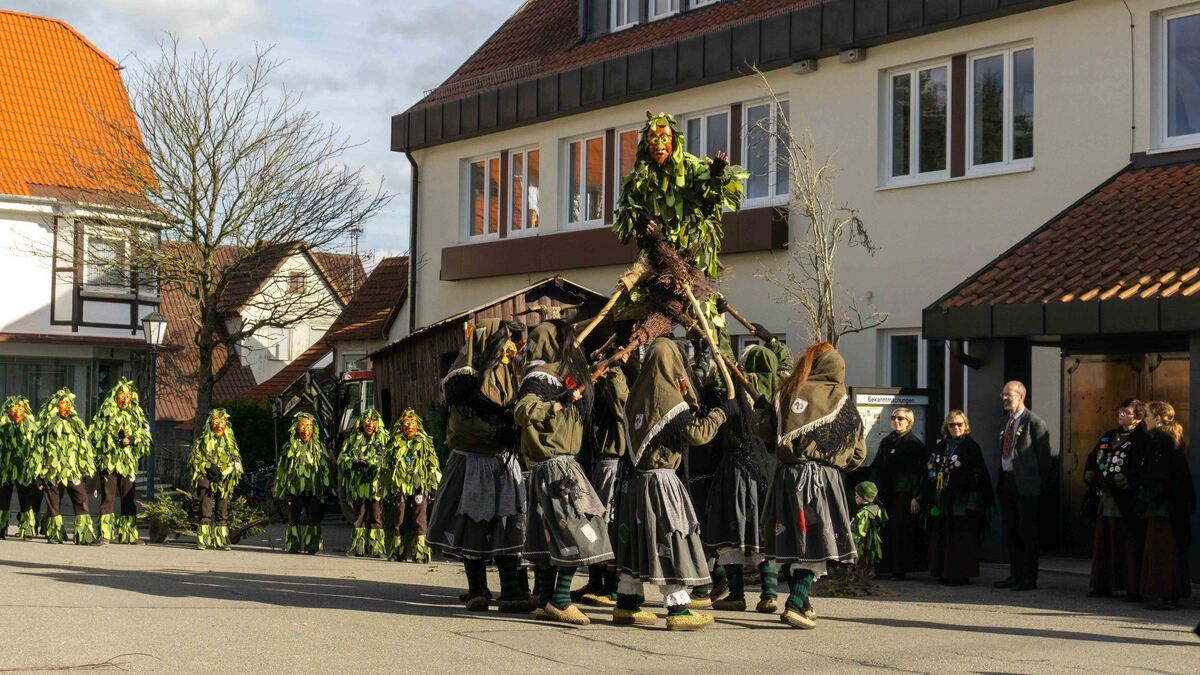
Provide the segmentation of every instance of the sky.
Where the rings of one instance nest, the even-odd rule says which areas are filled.
[[[4,8],[64,20],[112,58],[133,70],[137,67],[136,55],[151,61],[158,55],[158,42],[169,32],[180,37],[184,49],[199,49],[202,44],[216,51],[220,59],[245,61],[253,57],[255,45],[274,46],[273,56],[286,61],[277,72],[278,84],[303,95],[305,107],[317,113],[323,123],[335,125],[357,146],[344,156],[348,166],[363,168],[363,176],[373,187],[382,180],[385,190],[395,195],[386,210],[366,225],[359,250],[374,252],[375,259],[408,251],[409,165],[403,154],[390,151],[390,117],[408,108],[445,79],[514,12],[523,0],[216,0],[6,0]]]

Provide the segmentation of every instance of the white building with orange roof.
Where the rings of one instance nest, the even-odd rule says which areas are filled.
[[[106,122],[136,127],[135,119],[120,72],[120,65],[62,21],[9,11],[0,11],[0,155],[0,282],[7,292],[0,308],[0,395],[23,394],[36,404],[64,385],[77,393],[80,412],[88,417],[104,392],[122,376],[138,376],[145,347],[140,320],[159,305],[159,293],[151,280],[141,279],[121,262],[126,242],[89,227],[89,219],[112,209],[118,186],[101,184],[84,167],[98,156],[87,151],[104,143]]]

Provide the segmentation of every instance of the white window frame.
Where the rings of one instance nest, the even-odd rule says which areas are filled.
[[[921,335],[921,331],[918,327],[911,329],[898,329],[881,331],[884,337],[883,344],[882,380],[883,386],[892,387],[892,377],[891,367],[892,347],[892,337],[914,336],[917,338],[917,388],[923,388],[927,387],[928,372],[927,356],[928,346],[927,342]]]
[[[609,23],[611,27],[611,32],[616,32],[630,28],[638,24],[638,16],[641,4],[639,0],[609,0]],[[622,6],[626,9],[626,21],[622,23],[618,23],[619,11]],[[629,4],[633,5],[633,13],[629,12]]]
[[[952,156],[950,133],[953,117],[952,103],[953,99],[953,82],[950,59],[936,61],[884,71],[882,87],[884,91],[882,110],[884,129],[884,142],[881,171],[881,185],[891,187],[942,181],[949,179]],[[920,146],[919,73],[945,67],[947,77],[946,134],[945,144],[946,152],[945,169],[938,171],[919,172]],[[894,77],[906,74],[910,75],[910,153],[908,174],[901,176],[892,176],[893,144],[894,129],[892,112],[894,99]]]
[[[730,334],[731,346],[738,359],[740,359],[745,350],[751,346],[765,344],[756,335],[743,333]],[[773,330],[772,333],[779,342],[785,345],[787,344],[787,337],[786,333],[775,333]]]
[[[599,194],[602,201],[599,218],[571,221],[570,176],[570,146],[575,143],[580,143],[580,194],[585,200],[581,206],[581,218],[585,218],[587,211],[586,195],[587,179],[586,173],[587,153],[587,141],[599,138],[602,144],[601,159],[603,163],[607,144],[606,131],[598,131],[562,140],[561,146],[560,166],[562,166],[560,182],[562,205],[561,209],[563,228],[569,230],[605,227],[604,199],[611,180],[606,171],[601,171],[601,187]]]
[[[768,162],[768,185],[770,194],[764,197],[744,197],[742,209],[786,205],[790,199],[790,184],[786,191],[781,194],[777,193],[777,178],[778,158],[777,149],[778,139],[773,135],[769,135]],[[748,167],[750,137],[749,108],[767,104],[772,128],[777,129],[779,107],[773,99],[759,99],[742,103],[741,137],[742,166]],[[777,96],[779,105],[788,104],[790,118],[790,97],[785,94]]]
[[[89,291],[97,291],[111,293],[118,292],[122,294],[131,294],[134,290],[130,287],[131,271],[129,242],[115,232],[101,231],[93,233],[91,225],[85,224],[84,229],[83,268],[84,288]],[[125,266],[117,272],[125,277],[120,284],[102,283],[97,283],[90,281],[92,272],[101,272],[91,260],[90,245],[93,237],[99,239],[118,243],[122,246]]]
[[[660,13],[655,13],[655,0],[648,0],[646,7],[649,21],[654,21],[670,17],[679,13],[681,0],[670,0],[671,8],[664,12]]]
[[[1013,159],[1013,53],[1033,49],[1033,43],[1023,43],[1017,45],[977,52],[967,55],[965,128],[966,176],[989,175],[1029,170],[1033,168],[1036,155],[1036,141],[1034,157],[1018,159]],[[1004,89],[1002,135],[1003,158],[1001,161],[978,165],[974,164],[974,97],[975,65],[977,61],[996,56],[1003,56]],[[1035,86],[1035,97],[1037,92],[1036,79],[1037,55],[1034,50]],[[1035,117],[1038,110],[1035,105]]]
[[[1167,26],[1170,21],[1200,14],[1200,5],[1192,4],[1186,7],[1169,10],[1158,13],[1153,24],[1152,45],[1152,99],[1153,139],[1151,151],[1169,151],[1200,146],[1200,132],[1181,136],[1169,137],[1168,72],[1168,51]]]
[[[710,109],[689,114],[682,119],[681,127],[686,136],[689,122],[696,119],[701,119],[701,153],[693,153],[703,157],[712,155],[712,149],[707,147],[709,121],[709,117],[723,113],[726,117],[725,123],[726,127],[726,141],[728,146],[732,141],[732,118],[730,105]],[[727,147],[726,152],[731,150]]]
[[[506,213],[508,217],[506,238],[511,238],[536,235],[540,227],[542,215],[541,203],[542,160],[542,154],[538,145],[508,150],[508,161],[507,172],[508,176]],[[513,181],[515,174],[513,166],[514,156],[519,154],[523,156],[523,162],[522,185],[525,190],[524,212],[522,218],[522,229],[513,231],[511,216],[513,212],[514,193],[513,188]],[[539,227],[529,227],[529,166],[528,157],[530,152],[537,152],[539,160],[539,184],[537,188],[538,215]]]
[[[689,0],[691,9],[694,9],[715,4],[721,0]]]
[[[469,243],[498,240],[500,236],[499,221],[495,233],[489,233],[488,218],[490,211],[490,196],[487,187],[487,181],[489,168],[493,159],[498,162],[500,174],[497,178],[498,184],[503,176],[504,170],[501,153],[496,152],[470,158],[464,162],[463,201],[463,230],[462,241]],[[482,161],[484,165],[484,190],[483,221],[482,234],[476,235],[472,234],[473,203],[471,189],[471,169],[473,164]],[[503,214],[504,203],[502,199],[498,213]]]

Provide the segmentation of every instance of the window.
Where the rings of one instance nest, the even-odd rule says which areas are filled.
[[[290,273],[288,281],[288,292],[294,294],[303,294],[306,289],[306,274],[302,271],[297,270]]]
[[[271,326],[264,329],[265,334],[264,336],[268,351],[269,358],[273,360],[289,360],[291,357],[291,330],[284,328]]]
[[[628,28],[636,24],[638,19],[638,8],[641,0],[609,0],[610,10],[610,24],[614,32]]]
[[[352,353],[343,355],[342,367],[339,372],[343,373],[349,371],[369,370],[370,366],[370,361],[368,357],[365,353]]]
[[[1158,28],[1159,54],[1156,106],[1157,110],[1158,146],[1166,148],[1200,144],[1200,9],[1194,8],[1161,16]]]
[[[614,165],[615,174],[613,184],[614,203],[619,202],[622,178],[631,171],[635,163],[640,137],[640,126],[616,131],[616,149]]]
[[[745,106],[746,129],[743,154],[746,169],[750,174],[746,186],[746,197],[747,201],[762,200],[780,201],[776,197],[786,196],[789,191],[789,165],[787,159],[787,126],[780,125],[780,118],[790,120],[790,105],[788,101],[783,101],[777,106],[766,103]]]
[[[885,358],[884,363],[887,370],[884,379],[886,386],[897,387],[924,387],[925,363],[924,346],[918,331],[896,331],[885,333]]]
[[[518,234],[537,229],[539,222],[539,195],[540,151],[536,149],[512,151],[509,157],[510,164],[509,171],[510,180],[509,195],[510,202],[509,235]]]
[[[889,182],[901,182],[907,179],[948,177],[949,159],[949,64],[941,64],[927,67],[891,72],[887,78],[887,177]]]
[[[968,108],[968,162],[971,169],[990,170],[1031,163],[1033,155],[1033,49],[1026,47],[972,57],[970,61]]]
[[[756,335],[750,334],[733,334],[730,337],[733,350],[739,359],[746,349],[751,346],[763,343]],[[776,339],[781,343],[787,345],[786,334],[780,333],[773,333]]]
[[[567,206],[566,222],[572,225],[595,226],[603,224],[605,179],[604,169],[605,140],[603,134],[573,141],[567,144]]]
[[[667,17],[677,13],[679,9],[680,0],[648,0],[648,8],[650,20],[655,20]]]
[[[687,151],[698,156],[712,156],[718,151],[729,153],[729,114],[728,109],[701,114],[684,120],[684,130]]]
[[[720,0],[691,0],[690,5],[693,9],[709,5],[714,4]]]
[[[126,274],[128,266],[125,242],[121,238],[95,235],[88,235],[85,270],[85,285],[125,289],[128,285]]]
[[[469,228],[467,233],[468,239],[495,238],[499,236],[500,192],[500,156],[495,156],[474,160],[469,163],[469,183],[468,190]]]

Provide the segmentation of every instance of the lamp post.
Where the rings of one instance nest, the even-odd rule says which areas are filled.
[[[157,311],[153,311],[142,319],[144,338],[149,348],[150,374],[149,394],[147,409],[148,424],[151,426],[152,438],[156,421],[155,406],[157,393],[156,388],[156,366],[158,348],[162,345],[166,335],[167,321],[165,317]],[[147,475],[146,498],[151,501],[154,497],[156,474],[156,459],[157,449],[152,449],[147,462]]]

